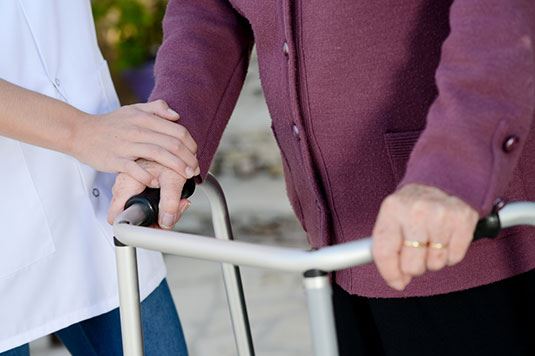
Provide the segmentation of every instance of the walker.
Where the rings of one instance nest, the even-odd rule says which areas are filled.
[[[229,216],[224,194],[218,181],[209,173],[207,178],[200,186],[207,196],[210,203],[215,238],[184,233],[146,228],[157,221],[159,193],[158,189],[147,189],[141,194],[129,199],[122,214],[118,216],[114,224],[115,243],[120,303],[120,313],[124,356],[139,356],[144,354],[140,312],[140,300],[136,252],[137,247],[186,257],[221,262],[226,293],[237,350],[239,356],[255,356],[240,274],[238,265],[303,273],[308,309],[313,351],[315,356],[339,356],[338,351],[331,295],[331,289],[328,273],[371,262],[371,238],[365,238],[312,251],[255,244],[233,240]],[[519,225],[535,225],[535,202],[513,202],[478,222],[474,238],[495,237],[501,229]],[[182,197],[189,197],[195,189],[193,180],[188,180],[182,193]]]

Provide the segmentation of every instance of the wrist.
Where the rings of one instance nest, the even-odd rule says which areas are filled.
[[[76,158],[79,158],[79,155],[82,151],[82,144],[84,136],[85,127],[88,122],[93,119],[93,115],[80,111],[78,111],[73,120],[69,120],[66,131],[66,138],[62,144],[64,146],[60,148],[60,151]]]

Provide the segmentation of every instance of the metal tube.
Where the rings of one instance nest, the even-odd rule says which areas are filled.
[[[143,209],[140,205],[133,205],[128,208],[124,210],[121,214],[117,216],[114,222],[114,225],[120,224],[139,225],[145,220],[145,213]],[[120,240],[116,235],[116,239]]]
[[[305,251],[293,248],[286,248],[253,244],[239,241],[231,241],[215,240],[209,237],[151,229],[123,224],[115,224],[115,232],[122,242],[133,246],[166,252],[183,256],[233,264],[289,271],[302,272],[311,269],[320,269],[328,272],[371,262],[371,238],[365,238],[319,249],[315,251]],[[500,219],[503,228],[524,224],[529,225],[535,225],[535,203],[529,202],[516,202],[507,204],[499,213]]]
[[[333,271],[371,262],[371,238],[365,238],[313,251],[259,245],[237,241],[233,241],[225,199],[218,182],[210,175],[202,186],[210,200],[215,233],[218,239],[202,236],[151,229],[133,226],[143,219],[143,214],[139,207],[133,206],[125,211],[118,217],[114,226],[114,231],[119,241],[128,245],[189,257],[219,262],[224,262],[223,271],[233,326],[240,356],[250,356],[254,354],[239,271],[235,265],[243,265],[289,271],[303,272],[314,269]],[[132,247],[117,247],[117,258],[121,304],[121,315],[124,349],[127,356],[143,354],[139,308],[139,289],[137,283],[137,266],[135,262],[135,251]],[[305,283],[308,298],[315,354],[325,356],[337,355],[336,338],[335,334],[330,285],[326,276],[306,278]],[[502,228],[520,225],[535,225],[535,202],[514,202],[506,205],[499,213]],[[320,337],[327,334],[325,339]]]
[[[227,263],[221,263],[224,282],[234,334],[236,344],[239,356],[254,356],[255,354],[245,300],[240,272],[238,267]],[[216,179],[210,173],[203,184],[201,185],[210,202],[211,212],[215,236],[217,239],[231,241],[233,237],[229,215],[227,206],[223,191]]]
[[[535,226],[535,202],[511,202],[504,206],[498,213],[500,219],[501,227],[504,228],[520,225],[528,225]]]
[[[316,270],[311,270],[304,273],[304,282],[307,298],[313,348],[314,356],[338,356],[338,349],[336,333],[332,300],[332,290],[327,273]]]
[[[125,356],[141,356],[144,354],[143,343],[140,308],[140,299],[136,250],[134,247],[123,245],[117,240],[115,249],[116,255],[120,308],[121,330],[122,337],[123,351]]]
[[[288,271],[303,272],[310,269],[320,269],[328,272],[366,263],[371,262],[371,239],[367,238],[332,246],[325,247],[315,251],[306,251],[294,248],[287,248],[261,245],[239,241],[231,241],[219,240],[204,236],[160,230],[122,224],[114,225],[115,236],[119,236],[122,242],[132,246],[169,253],[182,256],[232,264]]]

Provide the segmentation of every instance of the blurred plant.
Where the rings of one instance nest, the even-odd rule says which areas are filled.
[[[112,72],[118,73],[127,69],[136,68],[143,65],[154,58],[162,39],[162,20],[168,0],[92,0],[93,13],[97,30],[99,44],[104,55],[108,59]]]

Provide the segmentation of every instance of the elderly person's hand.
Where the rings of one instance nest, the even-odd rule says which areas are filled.
[[[160,196],[158,225],[162,228],[170,229],[174,226],[186,209],[189,207],[190,203],[187,199],[180,199],[181,193],[186,180],[183,176],[170,169],[154,162],[141,159],[136,162],[144,169],[157,179],[157,184],[150,186],[153,188],[160,188],[161,192]],[[140,193],[147,187],[126,173],[122,173],[117,176],[113,189],[113,196],[108,215],[108,222],[111,224],[119,213],[123,211],[124,206],[127,200],[132,196]]]
[[[462,261],[472,240],[479,213],[459,199],[449,195],[436,188],[417,184],[409,184],[386,198],[382,203],[373,232],[372,252],[377,268],[389,286],[398,290],[403,290],[413,277],[421,275],[427,270],[435,271]]]

